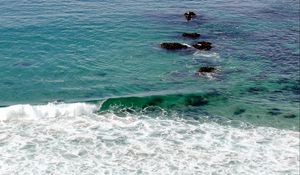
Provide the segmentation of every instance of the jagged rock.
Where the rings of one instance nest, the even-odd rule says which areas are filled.
[[[192,38],[196,38],[200,37],[200,34],[196,33],[183,33],[182,35],[183,37]]]
[[[170,50],[184,49],[188,48],[188,46],[184,44],[178,43],[162,43],[161,45],[161,49],[162,48]]]
[[[184,13],[184,15],[187,21],[189,21],[197,15],[193,12],[191,11],[187,11],[189,12]]]
[[[213,47],[211,46],[212,44],[210,42],[202,41],[200,42],[199,42],[193,45],[194,48],[201,50],[209,50]]]
[[[200,67],[198,71],[198,73],[212,73],[216,71],[216,68],[212,67]]]

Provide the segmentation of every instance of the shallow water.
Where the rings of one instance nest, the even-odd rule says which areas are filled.
[[[296,174],[299,170],[299,107],[300,103],[299,40],[299,2],[292,0],[245,1],[241,0],[223,1],[166,1],[162,2],[154,0],[126,1],[74,1],[12,0],[0,3],[0,107],[0,156],[0,174],[96,174],[122,174],[126,173],[155,174]],[[190,48],[184,51],[167,51],[160,48],[159,44],[163,42],[180,42],[190,44],[203,40],[212,42],[213,48],[209,51],[200,51]],[[213,66],[217,68],[216,73],[202,76],[195,73],[202,66]],[[198,14],[197,18],[189,22],[184,21],[183,13],[187,10],[193,10]],[[197,32],[202,35],[198,40],[181,38],[181,32]]]

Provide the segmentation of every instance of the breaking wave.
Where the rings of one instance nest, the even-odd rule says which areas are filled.
[[[268,127],[244,126],[242,122],[237,126],[222,124],[211,121],[202,122],[180,118],[176,113],[171,117],[166,117],[162,114],[153,117],[142,113],[137,114],[127,113],[121,116],[109,110],[99,110],[101,106],[87,103],[59,104],[52,103],[45,105],[18,105],[0,108],[0,156],[0,174],[16,174],[20,173],[29,174],[159,174],[299,174],[299,132]]]

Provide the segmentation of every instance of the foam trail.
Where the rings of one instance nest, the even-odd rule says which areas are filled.
[[[211,58],[220,59],[220,55],[218,53],[214,52],[200,51],[196,51],[193,55],[197,57],[202,57]]]

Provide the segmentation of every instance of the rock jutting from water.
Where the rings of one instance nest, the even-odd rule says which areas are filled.
[[[173,50],[184,49],[188,48],[188,46],[184,44],[178,43],[161,43],[160,47],[161,45],[161,49],[162,48],[170,50]]]
[[[184,13],[184,15],[187,21],[190,21],[191,19],[196,17],[196,14],[193,12],[191,11],[187,11],[189,12]]]
[[[191,38],[196,39],[194,38],[199,38],[200,36],[200,34],[196,33],[184,33],[183,32],[182,37]]]
[[[212,48],[212,44],[210,42],[204,41],[200,41],[202,42],[199,42],[195,44],[192,45],[193,47],[199,50],[210,50]]]
[[[200,67],[198,71],[198,73],[214,73],[216,70],[216,68],[212,67]]]

